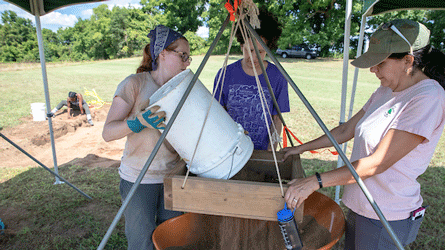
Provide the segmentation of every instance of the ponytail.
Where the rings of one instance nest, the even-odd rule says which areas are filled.
[[[147,72],[152,71],[152,60],[150,50],[150,44],[147,44],[144,49],[143,52],[143,58],[140,65],[137,69],[136,73]]]
[[[445,54],[440,51],[440,50],[430,47],[426,53],[424,54],[423,59],[424,66],[423,71],[428,77],[437,81],[438,81],[441,86],[445,89]]]

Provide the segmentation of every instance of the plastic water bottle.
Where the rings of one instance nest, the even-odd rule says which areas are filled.
[[[286,204],[285,203],[285,208],[281,210],[277,213],[277,217],[279,226],[285,243],[286,249],[293,250],[298,250],[302,249],[303,245],[301,241],[296,222],[295,222],[293,213],[294,214],[295,210],[293,211],[287,208]]]

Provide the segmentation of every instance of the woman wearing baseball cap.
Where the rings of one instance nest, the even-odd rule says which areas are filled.
[[[350,161],[404,247],[415,240],[424,214],[423,200],[420,194],[420,185],[415,179],[424,172],[429,164],[444,128],[445,120],[445,55],[429,45],[430,31],[422,24],[408,20],[394,20],[380,26],[371,37],[368,51],[353,61],[352,65],[361,68],[369,68],[380,81],[381,86],[374,92],[362,109],[347,122],[330,131],[340,145],[354,138],[353,150]],[[305,178],[291,181],[285,199],[288,205],[292,207],[298,206],[313,192],[319,188],[340,185],[345,185],[342,200],[349,209],[346,228],[345,249],[398,249],[380,221],[377,215],[347,167],[343,166],[337,169]],[[285,159],[290,155],[332,146],[327,136],[323,136],[302,145],[286,149]]]

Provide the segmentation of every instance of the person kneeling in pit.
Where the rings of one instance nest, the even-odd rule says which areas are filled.
[[[79,93],[69,91],[68,97],[67,100],[62,100],[51,112],[51,116],[54,116],[55,113],[64,106],[67,106],[68,110],[67,112],[68,114],[68,119],[70,119],[73,114],[70,110],[80,110],[81,114],[82,115],[86,113],[87,119],[89,124],[92,126],[94,125],[92,121],[92,119],[88,104],[86,102],[83,98],[83,96]]]

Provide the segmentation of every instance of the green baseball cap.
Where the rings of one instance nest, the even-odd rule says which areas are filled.
[[[417,22],[405,19],[397,19],[381,25],[371,36],[368,51],[351,62],[352,65],[359,68],[369,68],[380,63],[390,56],[393,53],[401,53],[408,52],[412,54],[413,51],[423,48],[429,44],[430,31],[422,24]]]

